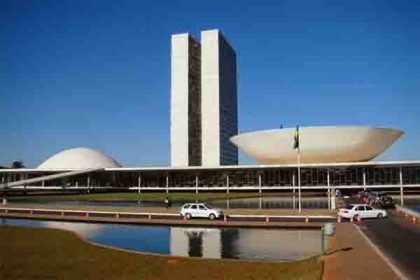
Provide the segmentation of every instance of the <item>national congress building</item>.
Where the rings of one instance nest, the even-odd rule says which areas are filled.
[[[238,164],[238,152],[236,147],[228,140],[238,133],[236,63],[236,53],[219,30],[201,31],[201,42],[197,41],[189,33],[173,35],[171,42],[171,113],[170,128],[171,166],[177,167],[186,166],[209,166],[232,165]]]
[[[302,190],[319,190],[330,191],[335,188],[370,189],[395,189],[403,193],[403,188],[420,188],[420,161],[371,161],[402,136],[403,132],[396,129],[364,126],[304,126],[300,128],[300,163],[298,168],[293,142],[294,128],[275,129],[238,134],[237,73],[235,51],[219,30],[202,31],[200,42],[188,34],[172,35],[171,42],[170,129],[170,166],[158,167],[121,167],[118,162],[101,152],[85,148],[68,149],[51,156],[36,168],[16,169],[0,169],[1,187],[44,189],[74,189],[119,188],[141,191],[146,190],[162,190],[168,192],[174,190],[221,190],[225,191],[236,190],[293,190],[297,188],[297,174],[300,169]],[[238,147],[256,161],[256,165],[238,165]]]

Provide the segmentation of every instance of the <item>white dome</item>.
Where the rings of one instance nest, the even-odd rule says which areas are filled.
[[[38,169],[77,169],[100,168],[110,168],[121,167],[115,160],[110,157],[99,151],[87,148],[79,147],[81,148],[74,148],[65,150],[58,153],[45,160],[42,164],[38,166]]]

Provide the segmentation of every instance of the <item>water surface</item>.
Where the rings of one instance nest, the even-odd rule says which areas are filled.
[[[87,223],[46,221],[23,219],[1,219],[1,224],[65,229],[75,232],[87,240],[97,243],[132,250],[178,256],[216,258],[283,261],[288,261],[300,259],[320,254],[321,250],[321,234],[319,230],[289,230],[267,229],[231,228],[201,228],[166,226],[131,225]]]

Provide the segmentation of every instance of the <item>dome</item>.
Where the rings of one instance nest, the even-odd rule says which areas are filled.
[[[101,168],[110,168],[121,167],[115,160],[103,153],[99,151],[92,149],[80,147],[65,150],[58,153],[50,157],[37,167],[40,169],[78,169]]]
[[[385,150],[403,134],[403,132],[395,129],[363,126],[314,126],[312,127],[300,127],[299,131],[300,137],[300,155],[302,163],[354,162],[366,161],[374,158]],[[295,128],[278,129],[258,131],[240,134],[230,138],[230,141],[252,158],[263,164],[293,164],[297,162],[297,151],[293,149],[293,143]]]

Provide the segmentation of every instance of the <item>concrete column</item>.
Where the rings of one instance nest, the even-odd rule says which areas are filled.
[[[166,193],[169,193],[169,177],[167,173],[166,176]]]
[[[399,173],[400,187],[400,202],[401,206],[404,206],[404,196],[403,185],[403,181],[402,168],[400,165],[399,169]]]
[[[292,192],[292,196],[293,210],[295,210],[296,201],[294,200],[296,200],[295,195],[295,173],[293,173],[292,176],[292,185],[293,187]]]
[[[363,189],[366,190],[366,171],[364,167],[363,172]]]
[[[229,174],[226,174],[226,179],[227,193],[229,193]]]
[[[141,192],[141,174],[138,174],[138,194],[142,193]]]
[[[90,180],[91,182],[90,178],[91,179],[89,174],[88,173],[87,180],[87,191],[89,194],[90,190]]]
[[[327,193],[327,199],[328,209],[331,209],[331,192],[329,187],[328,186]]]
[[[331,210],[335,210],[336,208],[336,197],[335,188],[334,186],[330,187],[330,171],[328,168],[327,173],[327,183],[331,192]]]
[[[195,180],[195,184],[196,194],[198,194],[198,175],[196,172]]]
[[[259,191],[260,195],[262,192],[262,180],[261,173],[258,174],[258,179]]]
[[[330,181],[328,169],[327,170],[327,191],[328,205],[328,209],[331,209],[331,192]]]

